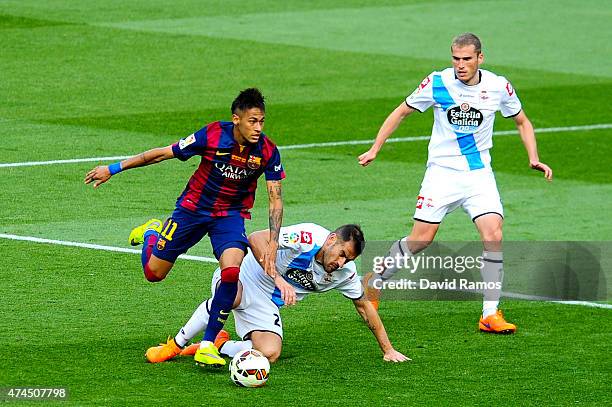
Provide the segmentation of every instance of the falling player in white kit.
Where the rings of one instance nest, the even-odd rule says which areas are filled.
[[[232,357],[242,350],[254,348],[260,351],[272,362],[277,360],[281,352],[283,332],[280,310],[283,305],[292,305],[312,293],[321,293],[336,289],[353,302],[357,311],[372,331],[382,351],[384,361],[401,362],[410,360],[392,347],[376,309],[366,298],[353,260],[360,255],[364,244],[363,234],[358,225],[344,225],[332,232],[312,222],[281,228],[276,261],[277,274],[274,280],[265,273],[261,264],[269,236],[266,230],[252,233],[249,237],[250,251],[242,263],[239,278],[239,289],[233,308],[236,331],[241,341],[231,341],[227,332],[221,331],[214,343],[222,354]],[[166,343],[148,349],[145,356],[152,363],[163,362],[179,355],[192,355],[196,353],[198,345],[186,346],[191,339],[206,328],[209,317],[210,298],[201,304],[184,327]],[[213,296],[220,279],[220,272],[218,268],[212,278],[211,289]]]
[[[381,127],[374,143],[368,151],[358,157],[359,164],[366,166],[373,161],[387,139],[405,118],[415,111],[423,112],[433,105],[434,111],[434,123],[428,149],[427,168],[417,200],[413,227],[409,236],[396,242],[392,245],[388,255],[412,256],[429,246],[435,236],[441,222],[446,214],[461,206],[470,217],[478,230],[484,247],[481,275],[486,282],[503,282],[502,229],[503,209],[490,163],[491,159],[489,150],[492,146],[493,125],[496,111],[500,111],[503,117],[514,119],[527,153],[530,168],[543,172],[546,179],[552,180],[552,169],[539,160],[533,126],[522,109],[520,100],[509,81],[503,77],[479,68],[484,59],[480,40],[473,33],[466,33],[454,38],[451,47],[453,67],[431,73],[387,118]],[[496,333],[514,333],[516,326],[506,322],[498,309],[500,290],[485,292],[479,327],[481,331]],[[372,288],[375,279],[388,280],[398,269],[390,267],[380,275],[371,276],[368,286]],[[369,288],[368,295],[377,307],[379,292]]]

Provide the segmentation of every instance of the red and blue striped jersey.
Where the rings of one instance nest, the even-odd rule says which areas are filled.
[[[202,157],[199,166],[190,179],[185,189],[177,200],[177,206],[212,216],[226,216],[233,213],[240,213],[242,217],[250,219],[249,211],[253,206],[258,178],[264,173],[266,180],[282,180],[285,176],[278,149],[274,143],[262,133],[258,141],[248,145],[240,145],[234,139],[232,122],[217,121],[209,124],[193,134],[172,145],[174,156],[183,162],[196,154]]]

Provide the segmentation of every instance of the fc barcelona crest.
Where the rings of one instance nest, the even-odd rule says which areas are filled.
[[[166,242],[166,240],[160,238],[157,243],[157,249],[160,251],[164,250]]]
[[[261,165],[261,157],[255,157],[257,156],[250,155],[248,158],[247,164],[248,168],[255,170],[259,168]]]

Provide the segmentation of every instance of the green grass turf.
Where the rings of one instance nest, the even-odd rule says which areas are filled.
[[[612,123],[608,99],[612,86],[609,62],[610,15],[596,2],[462,2],[386,1],[376,2],[340,0],[307,2],[221,1],[196,2],[124,1],[83,2],[57,0],[0,2],[1,83],[0,126],[2,163],[130,154],[173,142],[209,121],[228,117],[228,108],[237,91],[253,84],[262,88],[268,99],[266,132],[280,145],[373,138],[386,115],[431,71],[448,66],[448,43],[453,34],[470,29],[482,34],[487,58],[485,67],[510,78],[536,128]],[[315,296],[283,313],[286,336],[282,359],[273,367],[269,386],[253,391],[233,387],[226,372],[202,372],[187,359],[160,365],[144,364],[143,350],[173,334],[208,293],[213,264],[180,261],[165,282],[153,285],[142,280],[138,256],[20,242],[0,239],[1,269],[0,386],[68,386],[72,405],[251,404],[367,404],[490,405],[493,399],[517,404],[602,405],[610,402],[611,310],[545,303],[505,301],[504,309],[520,329],[514,337],[491,337],[475,332],[479,302],[386,302],[380,312],[395,347],[415,359],[408,365],[383,364],[374,340],[344,297],[334,294]],[[153,216],[167,216],[197,162],[172,162],[122,174],[95,191],[81,183],[92,163],[0,169],[0,232],[123,247],[130,228]],[[504,235],[507,240],[611,240],[612,180],[609,170],[612,129],[539,134],[540,157],[555,169],[555,182],[547,183],[529,168],[518,136],[496,137],[493,162],[506,213]],[[426,157],[426,141],[388,144],[373,165],[359,169],[355,158],[367,145],[283,151],[288,178],[284,184],[287,224],[311,220],[329,227],[348,222],[360,222],[369,240],[395,239],[408,231]],[[448,240],[473,240],[478,236],[463,212],[446,218],[438,238]],[[397,136],[427,135],[432,125],[430,112],[412,117],[398,129]],[[267,226],[265,193],[259,195],[248,232]],[[207,238],[189,254],[211,256]],[[499,119],[496,130],[513,129],[512,121]]]
[[[15,253],[15,266],[3,274],[13,285],[2,287],[0,306],[8,311],[2,320],[3,367],[0,379],[4,385],[69,386],[73,404],[135,405],[139,404],[166,405],[170,403],[235,403],[247,396],[249,403],[352,404],[357,400],[366,400],[370,403],[412,404],[435,403],[489,405],[490,397],[482,396],[483,388],[499,397],[539,404],[558,403],[600,404],[606,395],[610,364],[609,359],[600,357],[609,353],[609,334],[593,327],[611,323],[609,310],[539,303],[507,302],[506,309],[521,321],[521,329],[515,336],[493,337],[476,333],[474,320],[479,304],[470,302],[385,303],[382,314],[395,346],[415,359],[410,364],[386,365],[369,333],[345,298],[332,294],[308,299],[298,307],[287,309],[284,315],[286,338],[282,360],[273,367],[269,386],[253,391],[238,388],[231,384],[225,371],[200,371],[188,357],[160,365],[150,365],[143,362],[143,350],[179,328],[179,321],[188,317],[203,293],[207,292],[212,267],[182,261],[168,280],[158,285],[145,284],[134,266],[136,255],[115,255],[78,249],[41,246],[32,251],[28,243],[1,241],[2,248]]]

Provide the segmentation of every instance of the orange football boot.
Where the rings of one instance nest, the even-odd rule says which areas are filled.
[[[221,330],[215,339],[214,344],[217,349],[220,349],[222,345],[230,339],[230,336],[228,332],[224,330]],[[180,353],[181,356],[194,356],[199,347],[200,342],[196,342],[189,345],[184,348]]]
[[[215,347],[220,350],[223,345],[230,339],[230,334],[226,331],[222,329],[218,334],[215,339],[214,342]]]
[[[480,318],[479,323],[479,327],[480,331],[485,332],[501,334],[513,334],[516,330],[516,325],[506,322],[500,309],[494,314],[490,315],[486,318]]]
[[[145,354],[146,359],[151,363],[158,363],[166,361],[171,359],[181,353],[182,349],[175,344],[174,338],[169,337],[166,343],[162,343],[158,346],[152,347],[147,350]]]
[[[196,342],[184,347],[180,353],[181,356],[194,356],[199,347],[200,342]]]

